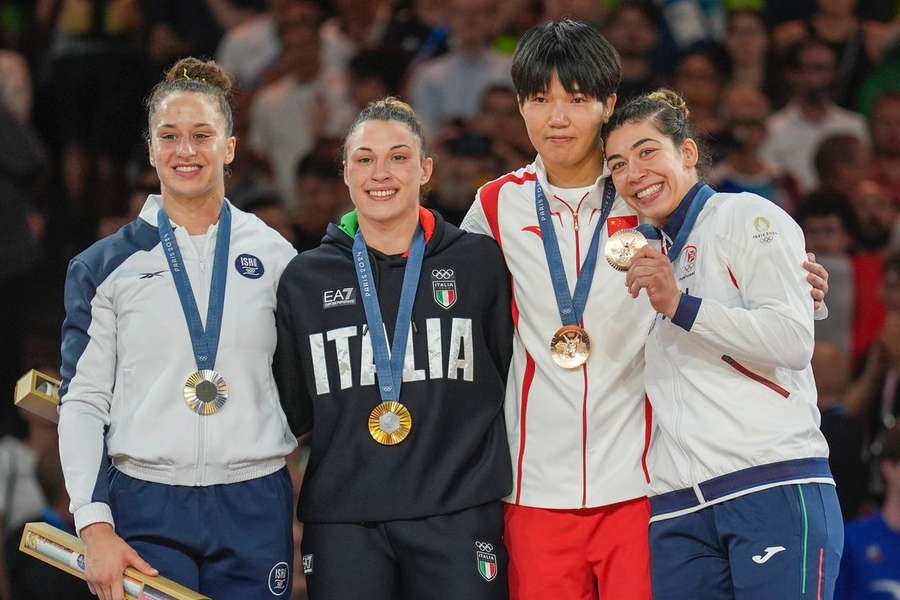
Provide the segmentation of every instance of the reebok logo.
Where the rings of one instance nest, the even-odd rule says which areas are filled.
[[[330,290],[323,291],[323,309],[328,309],[336,307],[350,306],[356,304],[356,298],[353,287],[349,287]]]
[[[157,277],[162,277],[162,273],[166,272],[166,270],[161,270],[161,271],[141,273],[139,279],[149,279]]]
[[[766,547],[764,556],[758,555],[754,555],[751,559],[757,564],[763,564],[765,563],[776,554],[786,550],[786,548],[782,546]]]

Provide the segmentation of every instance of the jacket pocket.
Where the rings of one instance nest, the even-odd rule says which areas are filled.
[[[790,392],[776,383],[750,370],[728,355],[722,355],[721,359],[726,363],[743,375],[767,387],[785,398],[790,397]]]

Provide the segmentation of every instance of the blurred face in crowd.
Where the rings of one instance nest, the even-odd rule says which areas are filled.
[[[0,51],[0,104],[14,116],[18,122],[23,124],[28,122],[31,115],[33,95],[32,85],[27,62],[22,56],[17,53],[9,51]]]
[[[828,98],[835,79],[836,59],[833,51],[829,47],[816,43],[806,45],[800,55],[798,70],[789,72],[788,77],[792,85],[795,94],[813,101],[820,101]]]
[[[717,69],[709,58],[701,54],[690,54],[677,67],[675,79],[675,86],[687,104],[692,110],[699,109],[715,110],[718,104],[722,86],[722,79]]]
[[[506,89],[496,89],[486,93],[483,100],[481,113],[484,121],[490,129],[489,133],[494,139],[508,144],[517,150],[529,153],[533,151],[526,128],[520,116],[518,103],[514,91]]]
[[[344,182],[338,177],[325,177],[318,174],[310,173],[297,177],[295,190],[296,204],[302,208],[303,215],[313,221],[320,221],[329,222],[338,217],[347,203],[344,188]]]
[[[319,12],[316,6],[308,2],[295,2],[286,7],[276,25],[282,45],[283,56],[288,65],[290,70],[299,81],[308,81],[315,78],[319,70],[320,41],[318,25],[319,17]]]
[[[695,140],[687,139],[676,147],[670,137],[662,133],[650,119],[642,121],[626,123],[610,133],[606,142],[607,165],[610,170],[617,191],[631,207],[658,225],[663,225],[678,206],[686,194],[698,180],[697,165],[700,156]]]
[[[819,256],[841,256],[846,254],[852,241],[839,215],[838,214],[826,215],[808,216],[801,225],[805,236],[807,250]]]
[[[496,30],[496,8],[492,0],[451,0],[452,9],[449,18],[453,38],[463,51],[474,51],[481,50],[491,42]]]
[[[830,16],[837,17],[849,17],[853,15],[857,4],[856,0],[817,0],[817,6],[820,13]]]
[[[768,34],[764,23],[760,15],[744,11],[735,13],[730,19],[726,43],[729,54],[733,62],[737,64],[759,64],[763,62],[769,45]]]
[[[149,125],[150,136],[149,147],[150,162],[156,169],[164,199],[188,200],[224,197],[224,166],[231,163],[234,157],[236,141],[234,137],[227,134],[226,121],[214,98],[206,94],[190,92],[172,92],[160,100]]]
[[[657,46],[657,31],[655,25],[648,20],[644,12],[633,6],[625,5],[620,10],[615,20],[607,30],[607,38],[619,52],[622,57],[636,57],[649,59],[649,53]]]
[[[885,158],[900,159],[900,96],[893,96],[880,98],[874,105],[871,115],[871,129],[873,144],[877,155],[881,155]]]
[[[554,71],[548,90],[520,100],[520,112],[524,120],[529,138],[549,171],[575,171],[595,162],[597,166],[597,178],[602,172],[602,157],[599,145],[601,128],[611,115],[615,105],[616,96],[612,95],[604,102],[577,92],[572,94],[566,91]]]
[[[732,132],[733,137],[741,150],[755,153],[761,146],[766,136],[766,121],[770,112],[770,106],[765,96],[754,88],[748,86],[736,85],[729,89],[725,96],[724,105],[724,112],[726,119],[726,129]]]
[[[421,187],[429,181],[434,166],[431,158],[421,159],[421,145],[419,139],[407,125],[398,121],[368,120],[357,126],[348,137],[346,143],[347,157],[344,164],[344,180],[349,190],[351,199],[358,210],[360,219],[387,224],[401,220],[418,210]]]
[[[353,77],[350,82],[350,94],[353,102],[360,110],[369,104],[387,96],[387,89],[385,83],[380,77],[375,76]]]
[[[877,249],[886,245],[889,241],[893,231],[897,216],[897,210],[892,199],[881,185],[873,181],[866,180],[861,182],[853,195],[854,207],[857,217],[859,228],[859,237],[862,244],[869,249]]]

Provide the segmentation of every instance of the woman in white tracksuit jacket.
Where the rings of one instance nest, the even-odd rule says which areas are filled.
[[[840,511],[827,459],[829,449],[820,431],[815,388],[810,362],[813,349],[813,309],[808,286],[797,268],[805,259],[803,234],[792,218],[768,200],[752,194],[717,194],[699,178],[700,149],[692,137],[683,100],[674,92],[662,90],[632,100],[612,118],[605,132],[606,161],[619,194],[649,223],[638,228],[661,243],[648,245],[636,254],[624,281],[635,298],[643,288],[657,313],[645,347],[647,393],[657,422],[648,457],[652,491],[651,545],[654,597],[670,600],[832,598],[843,539]]]
[[[92,590],[103,600],[123,599],[122,574],[126,566],[162,575],[216,599],[277,598],[289,591],[292,559],[292,488],[284,458],[297,446],[280,406],[271,368],[276,341],[274,316],[276,288],[281,272],[296,253],[284,239],[255,217],[232,207],[224,196],[224,168],[233,158],[235,145],[228,95],[231,80],[216,64],[183,58],[170,71],[148,100],[149,155],[161,182],[161,195],[151,195],[137,219],[72,259],[66,279],[59,431],[61,460],[78,533],[86,541],[86,576]]]

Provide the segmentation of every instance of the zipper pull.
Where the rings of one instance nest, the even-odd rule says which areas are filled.
[[[579,220],[578,215],[577,213],[573,213],[574,225],[574,231],[577,232],[579,231]]]

